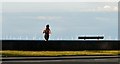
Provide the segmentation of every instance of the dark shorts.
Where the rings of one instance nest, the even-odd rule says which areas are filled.
[[[47,34],[44,35],[45,40],[47,40],[48,42],[49,36],[48,34]]]

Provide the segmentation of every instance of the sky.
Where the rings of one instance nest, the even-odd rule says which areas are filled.
[[[119,2],[120,0],[1,0],[1,2]]]
[[[2,37],[2,10],[1,12],[2,8],[2,4],[0,4],[0,40]]]
[[[43,40],[43,36],[42,32],[45,27],[46,24],[49,24],[51,29],[52,33],[50,37],[50,40],[57,39],[64,39],[66,40],[77,39],[78,36],[86,36],[84,35],[92,36],[104,35],[105,37],[105,39],[118,39],[118,3],[116,2],[3,2],[2,7],[2,23],[1,21],[2,27],[2,38],[5,39],[12,39],[10,38],[19,39],[36,39]]]

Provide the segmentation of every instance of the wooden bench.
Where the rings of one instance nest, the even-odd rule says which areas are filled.
[[[81,36],[77,38],[80,39],[85,39],[83,40],[90,39],[99,39],[97,40],[105,38],[102,36]]]

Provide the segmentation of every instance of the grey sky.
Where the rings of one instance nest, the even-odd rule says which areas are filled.
[[[120,0],[2,0],[2,2],[118,2]]]
[[[52,31],[51,39],[55,39],[59,38],[66,39],[71,39],[73,36],[73,39],[77,39],[78,36],[83,35],[105,35],[106,40],[107,39],[111,36],[112,39],[114,39],[118,37],[117,22],[118,24],[117,12],[118,10],[117,3],[112,3],[108,2],[104,3],[97,3],[81,2],[68,3],[66,2],[62,3],[58,2],[50,3],[27,3],[23,2],[25,3],[3,3],[3,24],[2,22],[3,28],[3,38],[7,36],[12,36],[17,37],[21,36],[24,39],[27,35],[29,38],[29,39],[34,36],[36,36],[36,39],[43,39],[43,36],[42,31],[44,28],[46,24],[50,24],[50,27]]]
[[[64,2],[65,3],[55,2],[51,3],[47,2],[39,3],[27,3],[23,2],[25,3],[12,3],[14,4],[10,3],[3,3],[3,10],[4,8],[7,9],[2,12],[53,12],[57,11],[58,13],[60,11],[67,12],[65,11],[69,12],[67,11],[76,12],[86,12],[91,11],[89,12],[93,12],[97,11],[95,12],[102,11],[104,12],[109,11],[117,11],[117,10],[116,6],[117,8],[117,3],[112,3],[108,2],[104,3],[100,2],[102,3],[92,3],[88,2],[82,3],[78,2],[77,4],[77,2],[73,2],[72,4],[72,2],[68,3]]]

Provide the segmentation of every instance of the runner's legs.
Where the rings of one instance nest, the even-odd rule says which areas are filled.
[[[46,33],[44,37],[47,42],[49,38],[49,37],[48,33],[47,35]]]

